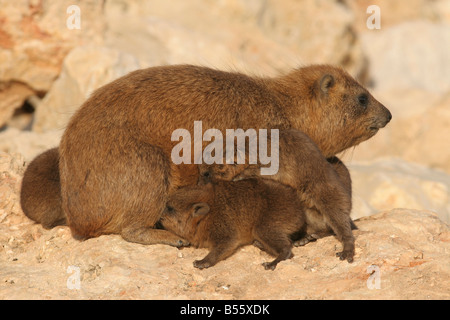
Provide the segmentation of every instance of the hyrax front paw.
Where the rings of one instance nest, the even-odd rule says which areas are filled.
[[[195,260],[193,264],[195,268],[202,269],[211,267],[213,265],[210,262],[204,259],[202,260]]]
[[[266,271],[267,270],[273,270],[271,271],[275,270],[275,269],[277,265],[277,263],[271,262],[266,262],[262,263],[262,264]]]
[[[177,241],[176,239],[172,245],[178,248],[186,247],[190,245],[190,242],[184,239],[178,239]]]
[[[340,260],[345,260],[345,259],[350,263],[354,262],[353,261],[354,251],[353,249],[347,249],[340,252],[336,253],[336,256],[340,258]]]

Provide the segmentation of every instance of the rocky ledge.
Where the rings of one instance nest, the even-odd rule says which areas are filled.
[[[68,227],[57,227],[51,230],[46,230],[26,218],[21,211],[19,203],[20,184],[25,164],[21,156],[1,153],[0,161],[0,299],[272,299],[450,299],[450,227],[431,211],[408,209],[393,209],[357,219],[355,262],[351,264],[339,260],[335,255],[342,245],[332,236],[293,249],[294,257],[279,264],[275,271],[266,271],[260,264],[272,258],[253,246],[243,247],[228,259],[209,269],[199,270],[193,267],[193,261],[206,255],[207,250],[190,248],[179,249],[162,245],[146,246],[127,242],[117,235],[102,236],[84,241],[74,240]]]

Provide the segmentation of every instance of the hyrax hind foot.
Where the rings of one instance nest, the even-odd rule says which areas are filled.
[[[193,264],[194,266],[195,267],[201,270],[201,269],[208,268],[212,266],[211,262],[204,259],[200,260],[195,260]]]
[[[285,260],[292,258],[294,256],[291,250],[290,246],[288,247],[282,248],[279,253],[279,254],[276,259],[271,262],[266,262],[262,264],[264,266],[265,270],[275,270],[276,267],[279,262]]]
[[[264,262],[262,265],[264,266],[265,270],[275,270],[277,263],[271,262]]]

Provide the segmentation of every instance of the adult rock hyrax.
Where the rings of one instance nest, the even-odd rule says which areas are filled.
[[[186,65],[156,67],[135,71],[96,90],[72,117],[63,135],[59,148],[59,170],[61,193],[61,209],[74,236],[85,238],[114,233],[120,234],[125,240],[145,244],[164,243],[176,246],[183,245],[183,240],[170,232],[153,228],[164,208],[168,193],[184,185],[196,184],[198,179],[198,168],[195,164],[175,165],[171,160],[171,149],[179,142],[171,141],[171,133],[178,128],[184,128],[192,132],[194,121],[202,120],[203,129],[214,128],[224,131],[228,128],[256,129],[291,128],[303,131],[316,143],[325,157],[330,157],[371,137],[391,120],[391,113],[371,96],[369,92],[342,69],[325,65],[315,65],[297,69],[279,77],[269,78],[251,77],[237,72],[226,72],[203,67]],[[30,207],[23,209],[27,212],[46,209]],[[30,217],[43,217],[43,213],[32,213]],[[56,190],[49,188],[47,192],[56,194]],[[40,187],[36,182],[31,189]],[[48,202],[49,207],[56,204]],[[21,201],[25,205],[31,202]]]
[[[341,260],[353,261],[354,249],[354,238],[352,234],[353,223],[350,216],[352,206],[351,193],[351,179],[347,168],[336,156],[327,161],[313,141],[303,132],[293,129],[281,129],[279,133],[279,149],[271,152],[278,152],[279,164],[279,171],[273,175],[261,175],[260,164],[249,165],[248,161],[241,165],[214,164],[210,165],[202,164],[199,168],[200,175],[199,184],[203,184],[210,180],[240,180],[250,178],[257,178],[274,180],[295,190],[299,199],[304,203],[306,214],[306,233],[298,243],[305,244],[309,241],[334,233],[343,245],[343,250],[337,253]],[[273,142],[269,140],[269,145]]]
[[[161,217],[160,222],[165,229],[170,231],[189,241],[194,247],[203,247],[211,250],[203,260],[195,260],[194,266],[201,269],[210,267],[232,255],[239,247],[253,243],[277,258],[271,262],[267,262],[263,264],[265,268],[274,270],[278,262],[290,258],[292,254],[291,250],[293,242],[291,237],[304,229],[305,225],[304,207],[294,189],[270,180],[256,179],[246,179],[239,181],[226,181],[220,180],[202,185],[185,186],[169,195],[167,206]]]

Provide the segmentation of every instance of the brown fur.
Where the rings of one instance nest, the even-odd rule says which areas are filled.
[[[328,224],[326,217],[319,212],[316,207],[312,208],[307,208],[306,213],[307,225],[306,234],[304,238],[297,242],[299,245],[303,245],[311,241],[330,235],[335,234],[332,228]],[[351,200],[352,188],[351,179],[350,174],[346,166],[342,162],[338,157],[332,157],[327,159],[328,161],[336,172],[340,181],[349,195]],[[357,229],[351,218],[349,218],[350,225],[352,230]],[[348,212],[343,212],[344,215]],[[350,211],[347,213],[350,214]]]
[[[61,207],[61,202],[60,183],[58,165],[59,159],[58,148],[53,148],[43,153],[34,159],[28,166],[26,170],[22,181],[21,196],[21,205],[25,214],[31,219],[42,224],[43,227],[49,229],[59,225],[66,225],[66,219]]]
[[[306,208],[307,234],[297,243],[302,245],[314,239],[334,233],[343,244],[343,251],[336,254],[342,259],[352,262],[354,253],[354,238],[351,230],[354,225],[350,218],[352,204],[351,199],[351,179],[348,170],[338,158],[334,157],[327,161],[315,144],[306,134],[297,130],[289,129],[279,131],[279,163],[280,167],[277,173],[273,175],[260,175],[260,165],[204,165],[200,165],[200,174],[199,185],[205,181],[221,179],[230,180],[238,180],[257,177],[274,180],[295,189],[300,200],[305,203]]]
[[[266,269],[275,269],[277,263],[291,257],[292,240],[291,236],[304,228],[305,219],[303,206],[293,189],[269,180],[253,179],[248,179],[240,181],[219,181],[200,186],[189,186],[181,188],[169,196],[167,207],[162,216],[160,222],[164,228],[188,240],[193,246],[209,248],[210,252],[205,258],[194,262],[194,266],[201,269],[210,267],[232,255],[241,246],[255,243],[259,247],[276,257],[275,261],[263,263]]]
[[[257,78],[240,74],[187,65],[150,68],[136,71],[114,81],[95,91],[71,119],[62,138],[59,150],[59,168],[61,188],[62,208],[73,234],[85,238],[111,233],[119,233],[126,240],[145,244],[160,243],[183,246],[183,240],[169,232],[153,228],[164,208],[168,193],[184,185],[196,184],[198,177],[197,165],[174,165],[170,159],[171,149],[177,142],[171,142],[171,133],[178,128],[186,128],[192,132],[194,120],[203,120],[203,129],[216,128],[224,132],[226,128],[293,128],[304,131],[316,142],[324,155],[328,157],[370,138],[391,119],[389,111],[372,97],[369,93],[343,70],[329,66],[312,66],[298,69],[277,78]],[[366,95],[368,104],[362,105],[357,98],[362,94]],[[29,216],[42,216],[44,211]],[[55,193],[57,189],[51,188],[47,192]],[[32,207],[23,210],[36,210]]]

